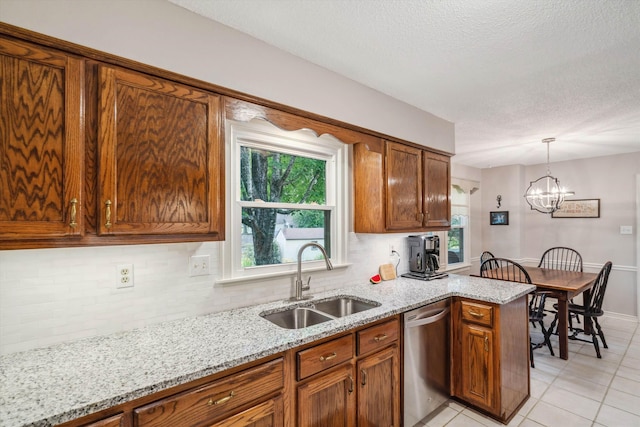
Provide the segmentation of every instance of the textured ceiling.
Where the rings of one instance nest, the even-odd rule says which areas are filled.
[[[456,163],[482,168],[516,164],[546,163],[546,145],[540,141],[548,136],[557,138],[550,148],[552,162],[605,155],[640,151],[640,0],[292,0],[168,0],[176,4],[253,36],[268,43],[454,123],[456,135]]]

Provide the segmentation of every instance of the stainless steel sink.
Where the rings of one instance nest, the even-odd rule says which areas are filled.
[[[283,328],[290,329],[297,329],[304,328],[331,320],[332,318],[312,309],[304,307],[298,307],[293,309],[267,314],[261,314],[262,317]]]
[[[319,324],[334,319],[357,313],[380,306],[378,302],[365,301],[345,296],[340,296],[321,301],[311,305],[302,307],[297,307],[286,310],[270,313],[262,313],[260,316],[280,327],[290,329],[300,329]]]
[[[379,303],[367,302],[347,297],[340,297],[320,302],[314,304],[316,310],[317,310],[335,317],[342,317],[371,309],[380,305]]]

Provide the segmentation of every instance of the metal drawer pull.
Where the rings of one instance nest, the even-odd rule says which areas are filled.
[[[348,375],[348,380],[349,378],[350,383],[348,391],[349,394],[352,394],[354,390],[354,381],[352,376],[350,375]]]
[[[320,361],[322,362],[330,360],[335,358],[336,356],[337,358],[337,353],[335,352],[332,353],[328,355],[326,355],[320,356]]]
[[[377,343],[378,342],[382,341],[389,337],[387,335],[383,333],[383,334],[378,335],[374,337],[374,339]]]
[[[105,203],[105,220],[106,218],[105,224],[105,228],[109,229],[112,225],[111,220],[111,206],[112,202],[108,199]]]
[[[488,341],[489,341],[487,336],[485,336],[484,339],[484,346],[485,352],[489,352],[489,348]]]
[[[366,372],[364,369],[361,369],[361,386],[365,386],[366,384],[367,379]]]
[[[209,406],[222,404],[228,401],[233,397],[235,396],[234,392],[232,390],[229,395],[218,400],[214,401],[211,397],[207,403]]]
[[[484,314],[482,313],[480,313],[470,310],[467,312],[472,316],[477,317],[475,318],[480,318],[484,317]]]
[[[77,225],[76,219],[77,211],[77,210],[76,206],[78,202],[77,198],[73,198],[70,202],[71,205],[70,210],[70,221],[69,226],[74,229]]]

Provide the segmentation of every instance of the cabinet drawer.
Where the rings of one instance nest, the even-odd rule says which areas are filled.
[[[493,306],[488,305],[466,301],[462,301],[462,319],[468,322],[473,323],[479,324],[487,326],[492,327],[493,323]]]
[[[134,410],[134,426],[155,427],[173,427],[181,425],[197,425],[217,419],[221,416],[227,414],[232,410],[282,388],[284,383],[283,374],[283,359],[278,359],[216,381],[202,387],[143,406]]]
[[[83,427],[124,427],[124,414],[119,414],[108,418],[88,424],[84,425]]]
[[[395,318],[394,320],[362,330],[357,333],[357,341],[358,355],[367,353],[381,348],[398,339],[399,329],[399,321]]]
[[[339,364],[345,361],[350,360],[353,356],[353,341],[352,334],[302,351],[297,353],[298,375],[299,380],[306,378],[321,371]]]

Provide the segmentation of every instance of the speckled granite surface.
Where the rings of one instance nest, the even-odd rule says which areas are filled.
[[[214,373],[396,314],[451,296],[462,296],[502,304],[509,302],[533,290],[534,286],[450,274],[448,278],[427,282],[402,278],[373,285],[367,284],[315,294],[315,301],[338,295],[347,295],[378,302],[380,306],[367,311],[299,330],[287,330],[274,325],[258,315],[263,312],[275,311],[293,305],[305,305],[306,301],[296,304],[280,301],[193,318],[188,318],[106,336],[92,338],[0,357],[0,427],[37,426],[51,426]]]

